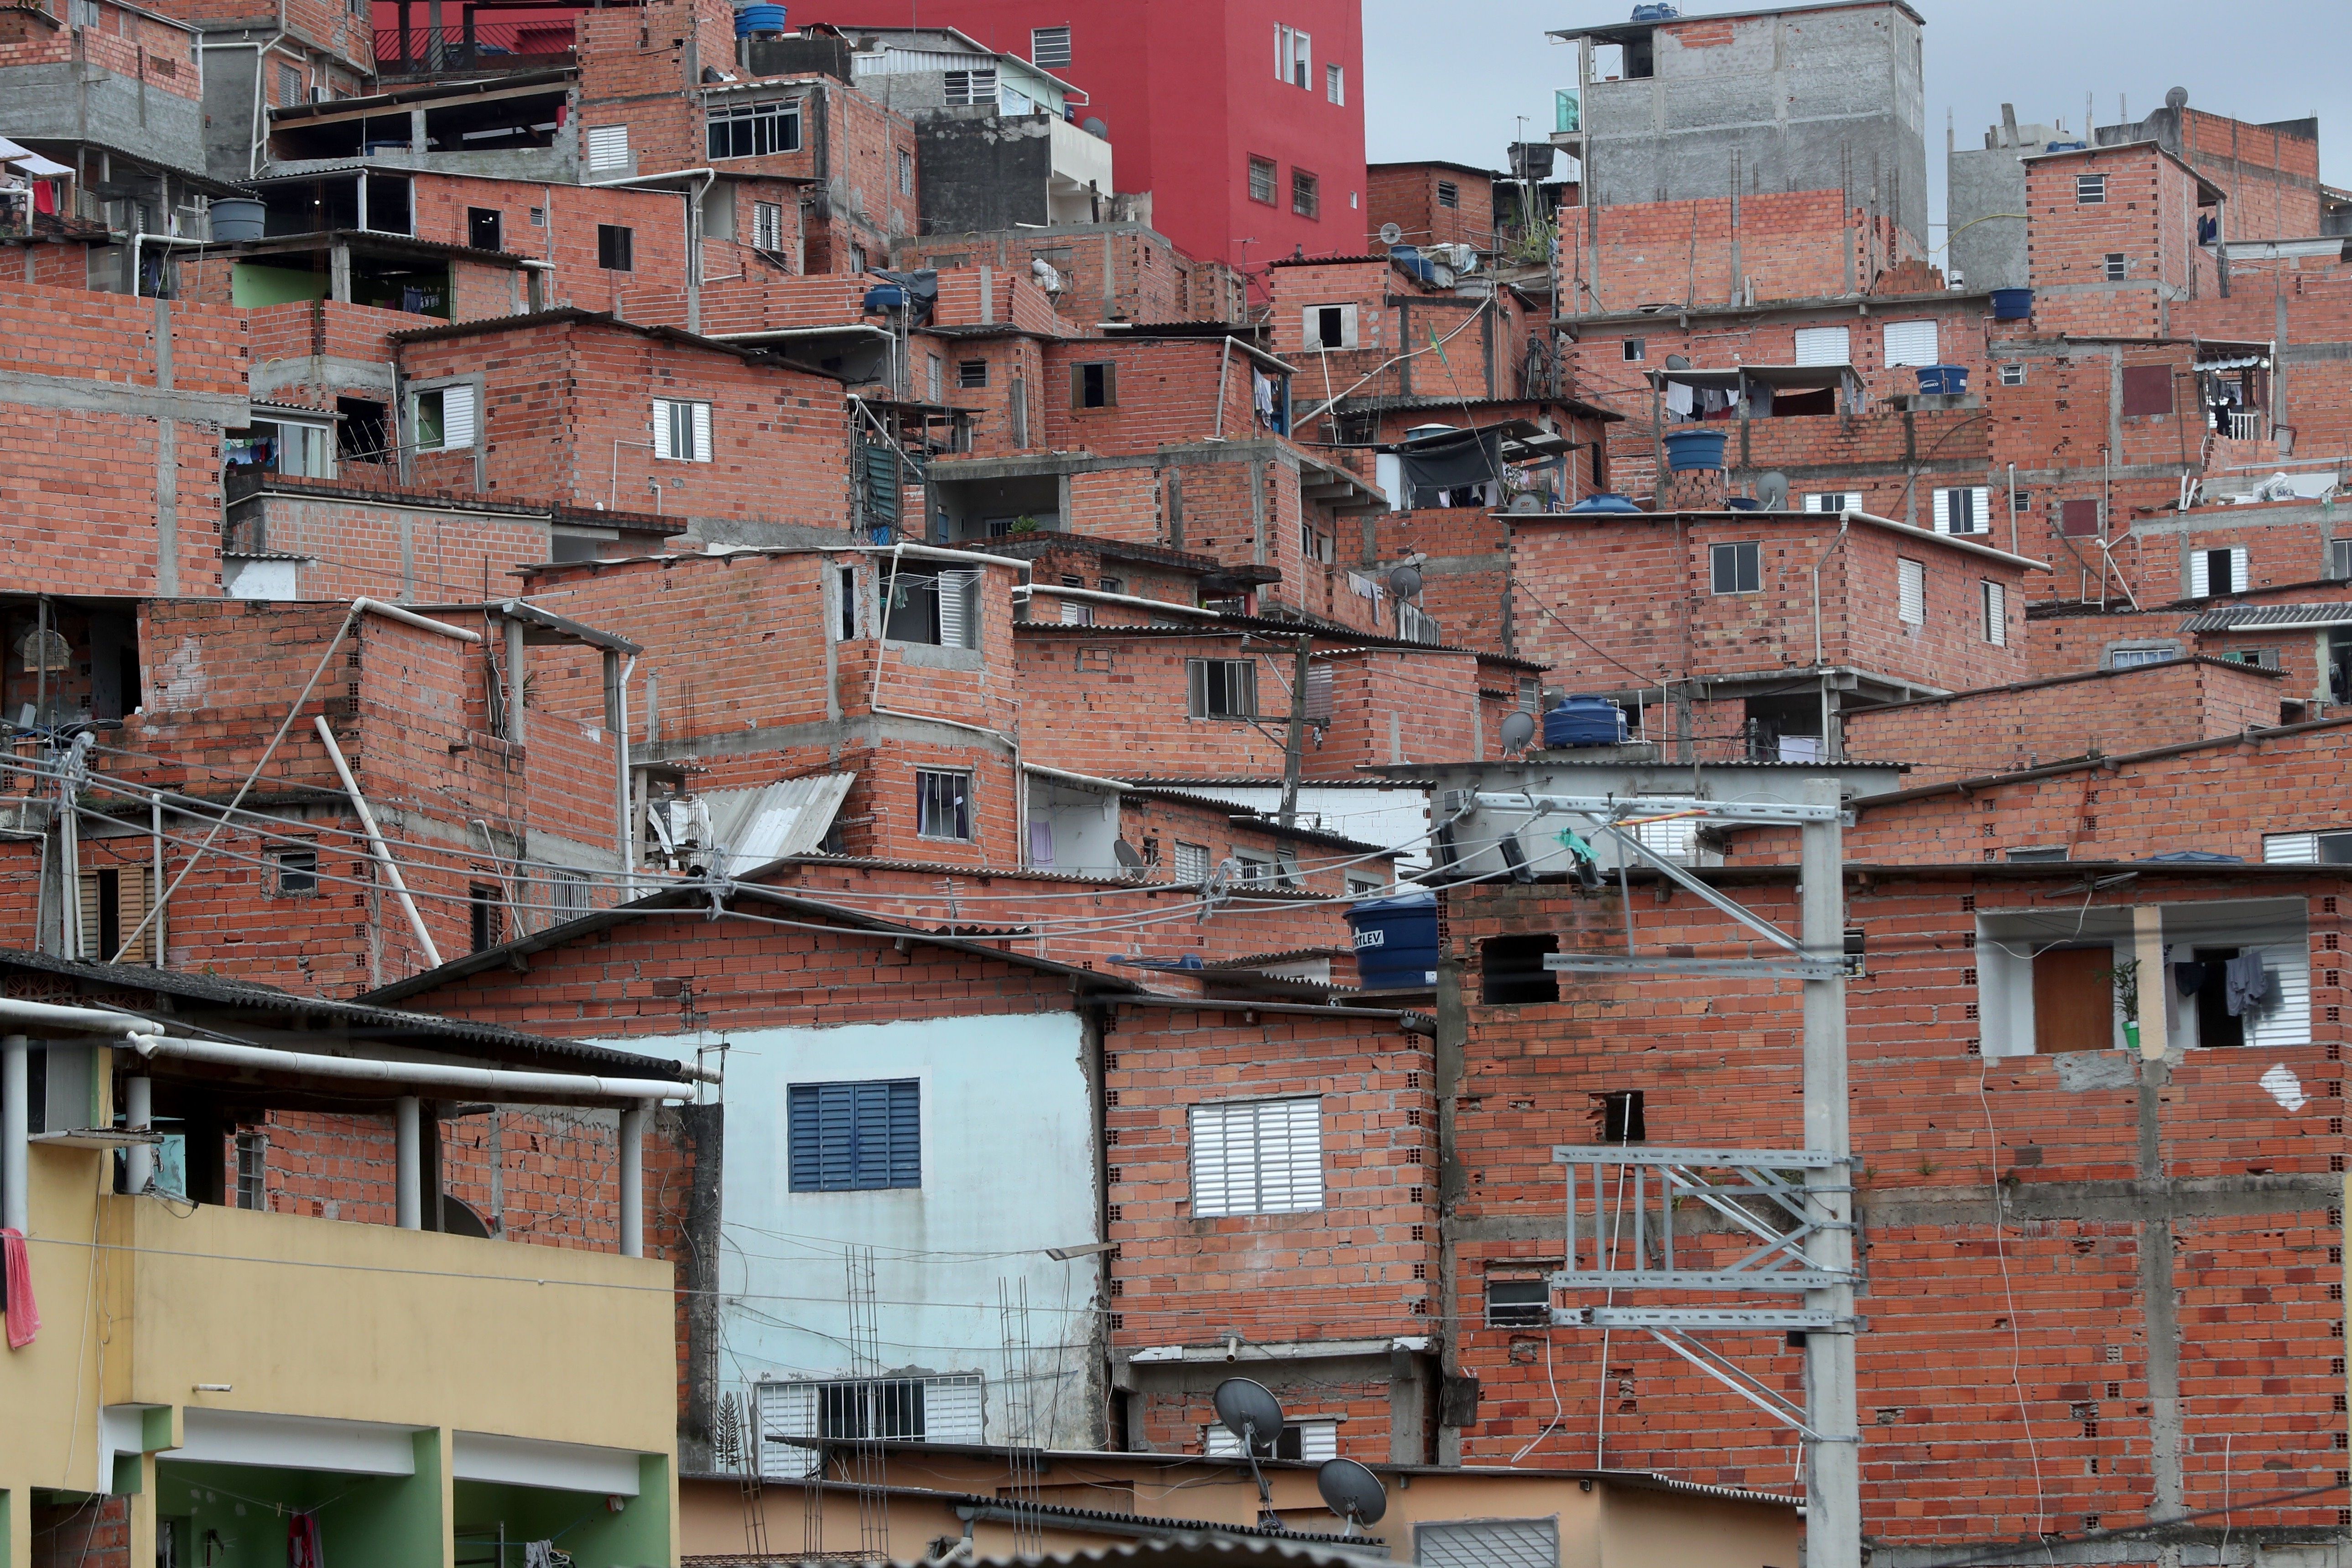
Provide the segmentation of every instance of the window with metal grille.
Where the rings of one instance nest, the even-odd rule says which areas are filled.
[[[960,389],[983,389],[989,384],[989,362],[985,360],[963,360],[958,362],[957,383]]]
[[[656,399],[652,403],[654,454],[656,460],[707,463],[712,461],[711,429],[711,403],[700,401]]]
[[[633,231],[625,225],[599,225],[597,228],[598,265],[600,268],[615,271],[633,271]]]
[[[1256,717],[1255,666],[1252,661],[1196,658],[1187,660],[1189,713],[1192,717]]]
[[[1045,68],[1066,67],[1073,63],[1072,27],[1065,26],[1032,29],[1031,62]]]
[[[1485,1282],[1485,1321],[1489,1327],[1550,1326],[1550,1286],[1545,1278],[1501,1279],[1489,1277]]]
[[[945,72],[945,101],[950,106],[993,106],[997,101],[997,73],[992,68],[958,70]]]
[[[708,105],[707,151],[712,160],[756,157],[800,151],[803,138],[801,102],[797,98],[733,102],[713,101]]]
[[[1903,624],[1916,626],[1925,625],[1925,610],[1926,570],[1923,562],[1898,557],[1898,618]]]
[[[939,1443],[977,1443],[982,1439],[982,1380],[975,1374],[901,1379],[769,1382],[755,1384],[751,1396],[759,1472],[767,1479],[788,1479],[810,1473],[820,1450],[789,1441],[793,1438],[857,1439],[861,1437],[918,1439]]]
[[[1251,200],[1271,205],[1276,202],[1277,166],[1274,161],[1251,155],[1248,161],[1248,193]]]
[[[629,128],[625,124],[592,127],[586,131],[588,166],[593,172],[625,168],[630,163]]]
[[[920,837],[969,841],[971,838],[971,774],[961,771],[918,770],[916,776],[918,797],[918,831]]]
[[[2078,204],[2103,204],[2106,195],[2106,175],[2103,173],[2084,173],[2076,175],[2076,199]]]
[[[1196,884],[1207,882],[1211,874],[1211,853],[1209,846],[1178,841],[1174,843],[1173,871],[1175,881],[1181,884]]]
[[[1442,209],[1458,209],[1460,193],[1458,185],[1455,182],[1440,180],[1436,183],[1435,189],[1437,204]]]
[[[1346,101],[1345,71],[1343,65],[1328,64],[1326,68],[1326,90],[1328,101],[1336,105],[1344,105]]]
[[[270,854],[277,897],[311,896],[319,893],[318,857],[315,850],[279,850]]]
[[[912,196],[915,193],[915,182],[916,165],[914,155],[910,151],[901,148],[897,152],[898,183],[898,193],[904,196]]]
[[[2124,281],[2128,277],[2128,264],[2126,253],[2106,253],[2104,259],[2104,277],[2109,281]]]
[[[1295,214],[1312,219],[1319,217],[1319,181],[1315,173],[1294,168],[1291,183],[1291,208]]]
[[[1319,1097],[1200,1104],[1190,1111],[1193,1217],[1296,1212],[1321,1208],[1323,1202]]]
[[[480,953],[499,946],[503,939],[503,913],[499,888],[475,883],[467,889],[469,921],[470,952]]]
[[[1932,496],[1932,517],[1934,532],[1953,535],[1969,535],[1990,532],[1990,491],[1988,486],[1957,486],[1934,489]]]
[[[921,1186],[920,1081],[902,1080],[790,1084],[787,1092],[788,1180],[792,1192],[842,1191],[918,1188]]]
[[[780,251],[782,247],[782,209],[781,204],[755,202],[753,209],[753,245],[756,249],[771,252]]]
[[[1319,1462],[1338,1458],[1337,1420],[1305,1420],[1287,1422],[1271,1441],[1260,1437],[1255,1445],[1259,1458]],[[1202,1427],[1202,1452],[1209,1457],[1239,1458],[1243,1453],[1241,1438],[1221,1424],[1211,1424]]]
[[[549,924],[559,924],[581,917],[588,912],[588,877],[583,872],[558,869],[551,872],[546,883],[548,908],[546,912]]]
[[[1760,543],[1756,540],[1715,544],[1710,547],[1712,593],[1719,595],[1738,594],[1760,591]]]
[[[236,1134],[236,1207],[247,1210],[262,1210],[268,1207],[266,1186],[266,1134],[257,1130],[240,1130]]]
[[[1983,612],[1982,639],[1987,643],[1999,646],[2007,644],[2006,587],[2000,582],[1986,580],[1981,582]]]

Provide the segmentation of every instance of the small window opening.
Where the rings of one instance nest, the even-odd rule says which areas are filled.
[[[1644,1106],[1645,1092],[1641,1090],[1591,1092],[1590,1098],[1595,1103],[1589,1113],[1601,1142],[1611,1144],[1643,1143],[1646,1139]]]
[[[1559,996],[1558,974],[1544,967],[1543,958],[1560,950],[1557,934],[1490,937],[1480,943],[1481,1002],[1496,1006],[1557,1002]]]

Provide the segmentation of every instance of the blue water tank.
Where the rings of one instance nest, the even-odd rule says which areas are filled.
[[[1995,319],[2005,320],[2029,319],[2032,314],[2033,291],[2031,287],[1996,288],[1990,291],[1991,310]]]
[[[2046,144],[2043,151],[2050,153],[2086,150],[2087,144],[2080,140],[2067,141],[2053,141]]]
[[[1666,434],[1663,441],[1669,468],[1671,472],[1716,471],[1723,470],[1726,433],[1715,430],[1680,429]]]
[[[1627,718],[1622,709],[1603,698],[1591,695],[1569,695],[1544,716],[1543,733],[1546,748],[1619,745],[1627,741]]]
[[[1632,20],[1637,23],[1667,21],[1678,18],[1680,14],[1677,5],[1658,0],[1658,3],[1637,4],[1633,9]]]
[[[740,7],[735,15],[735,36],[740,38],[758,34],[782,34],[786,28],[786,6],[775,4],[755,4]]]
[[[1410,273],[1423,283],[1434,286],[1436,282],[1436,271],[1434,264],[1423,255],[1419,246],[1407,245],[1391,246],[1390,254],[1392,263]]]
[[[1348,913],[1360,987],[1366,989],[1395,989],[1434,986],[1438,958],[1437,901],[1433,893],[1419,892],[1355,904]]]
[[[1633,500],[1620,493],[1601,492],[1588,497],[1569,508],[1570,514],[1638,514],[1642,510]]]
[[[1916,367],[1921,393],[1932,395],[1961,395],[1967,392],[1969,371],[1967,367],[1957,365],[1932,365]]]
[[[892,284],[877,286],[867,290],[863,298],[862,310],[869,314],[907,308],[909,291],[903,286]]]

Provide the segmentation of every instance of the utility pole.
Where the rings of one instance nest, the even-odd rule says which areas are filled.
[[[1311,666],[1312,637],[1302,633],[1297,640],[1293,679],[1291,683],[1291,707],[1286,740],[1284,780],[1278,821],[1286,829],[1295,826],[1303,761],[1303,743],[1307,721],[1307,682]]]
[[[1806,783],[1806,804],[1829,809],[1827,816],[1801,827],[1801,947],[1812,959],[1837,957],[1841,972],[1802,981],[1802,1071],[1804,1144],[1807,1153],[1832,1156],[1836,1164],[1808,1166],[1804,1181],[1825,1220],[1805,1237],[1805,1258],[1816,1272],[1835,1277],[1826,1287],[1806,1292],[1807,1308],[1829,1313],[1832,1329],[1807,1333],[1804,1375],[1808,1424],[1806,1568],[1860,1568],[1859,1454],[1853,1273],[1854,1263],[1844,974],[1844,904],[1839,782],[1833,778],[1816,778]]]

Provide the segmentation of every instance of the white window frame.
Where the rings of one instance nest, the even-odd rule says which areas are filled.
[[[652,422],[655,460],[701,463],[712,463],[711,404],[709,401],[658,398],[652,400]],[[679,450],[682,436],[687,450]]]
[[[2332,830],[2263,835],[2263,859],[2265,863],[2315,864],[2352,864],[2352,830]]]
[[[2127,253],[2105,253],[2103,260],[2103,278],[2106,281],[2126,281],[2129,276],[2129,262]]]
[[[1171,865],[1174,881],[1181,884],[1202,884],[1209,881],[1213,873],[1212,851],[1208,845],[1175,841],[1173,848]]]
[[[1306,306],[1302,311],[1302,345],[1308,353],[1359,348],[1359,311],[1356,303],[1329,303]],[[1324,329],[1328,323],[1330,312],[1338,312],[1339,343],[1326,343]]]
[[[1186,660],[1188,716],[1194,719],[1220,720],[1252,719],[1259,716],[1255,676],[1255,664],[1252,660],[1196,657]],[[1222,707],[1217,705],[1212,701],[1213,695],[1220,697]]]
[[[2000,366],[2000,384],[2005,387],[2022,386],[2027,382],[2027,368],[2023,361],[2007,361]]]
[[[781,252],[782,248],[782,224],[783,208],[781,204],[754,201],[753,205],[753,248],[765,252]]]
[[[1320,1095],[1202,1103],[1188,1109],[1188,1166],[1190,1170],[1192,1217],[1197,1218],[1318,1211],[1325,1207]]]
[[[1898,557],[1897,610],[1900,622],[1908,626],[1924,626],[1926,619],[1926,567],[1923,561]]]
[[[916,173],[916,158],[911,149],[897,148],[897,182],[898,195],[912,197],[915,193]]]
[[[1057,26],[1031,29],[1031,63],[1043,68],[1069,67],[1073,60],[1073,27],[1067,24]]]
[[[1284,24],[1276,24],[1276,78],[1286,84],[1311,90],[1313,82],[1311,34]]]
[[[1843,324],[1797,328],[1794,335],[1793,350],[1794,363],[1802,366],[1823,365],[1852,365],[1851,329]]]
[[[1990,534],[1990,486],[1952,486],[1934,489],[1932,493],[1932,524],[1934,532],[1957,537],[1969,537]],[[1956,496],[1968,497],[1964,504],[1972,526],[1964,529],[1954,528],[1952,498]]]
[[[415,451],[450,452],[472,449],[478,438],[478,402],[476,386],[470,380],[412,389],[409,411]],[[436,445],[425,446],[422,439],[422,413],[427,399],[439,399],[441,436]]]
[[[945,101],[950,106],[996,106],[999,102],[999,88],[997,73],[992,67],[965,70],[951,70],[944,73]]]
[[[587,166],[591,172],[625,169],[630,165],[629,128],[626,124],[589,127],[585,132]]]
[[[1326,64],[1325,72],[1326,96],[1328,102],[1335,105],[1345,106],[1346,100],[1345,68],[1343,65],[1334,62]]]
[[[805,142],[802,96],[750,99],[710,95],[705,100],[705,146],[707,157],[715,162],[781,155],[803,151]],[[711,134],[723,127],[730,129],[739,123],[750,125],[751,147],[743,152],[733,151],[731,132],[726,151],[714,151],[708,146]]]
[[[1271,206],[1278,205],[1281,193],[1279,166],[1276,161],[1253,153],[1246,155],[1245,191],[1249,200]],[[1257,176],[1262,169],[1265,174],[1265,195],[1258,194]]]
[[[1829,492],[1825,493],[1809,493],[1804,497],[1802,509],[1807,512],[1821,514],[1837,514],[1848,510],[1861,511],[1863,503],[1863,492]]]
[[[2189,598],[2201,598],[2237,594],[2246,591],[2250,585],[2250,548],[2243,546],[2226,546],[2230,559],[2231,582],[2217,588],[2210,581],[2210,556],[2220,552],[2215,549],[2196,549],[2189,551]]]
[[[973,785],[974,776],[970,769],[919,768],[915,770],[917,802],[917,831],[919,838],[940,841],[972,842],[975,839]],[[935,793],[943,788],[932,780],[961,780],[961,794],[950,799],[934,799]],[[940,811],[961,815],[961,821],[940,822]]]
[[[2079,173],[2075,176],[2075,198],[2077,205],[2105,204],[2106,201],[2107,176],[2103,172]]]
[[[1981,633],[1983,642],[1993,646],[2007,646],[2007,585],[1993,580],[1980,580],[1982,612]]]
[[[1885,365],[1889,368],[1934,365],[1939,363],[1940,334],[1937,320],[1931,318],[1886,322],[1882,330],[1882,344]],[[1919,344],[1924,337],[1924,350]]]
[[[1282,1433],[1277,1436],[1272,1448],[1272,1457],[1280,1457],[1282,1438],[1297,1433],[1297,1461],[1319,1463],[1339,1457],[1338,1450],[1339,1418],[1305,1418],[1286,1420]],[[1202,1452],[1206,1457],[1238,1458],[1244,1456],[1240,1438],[1219,1422],[1202,1427]]]

